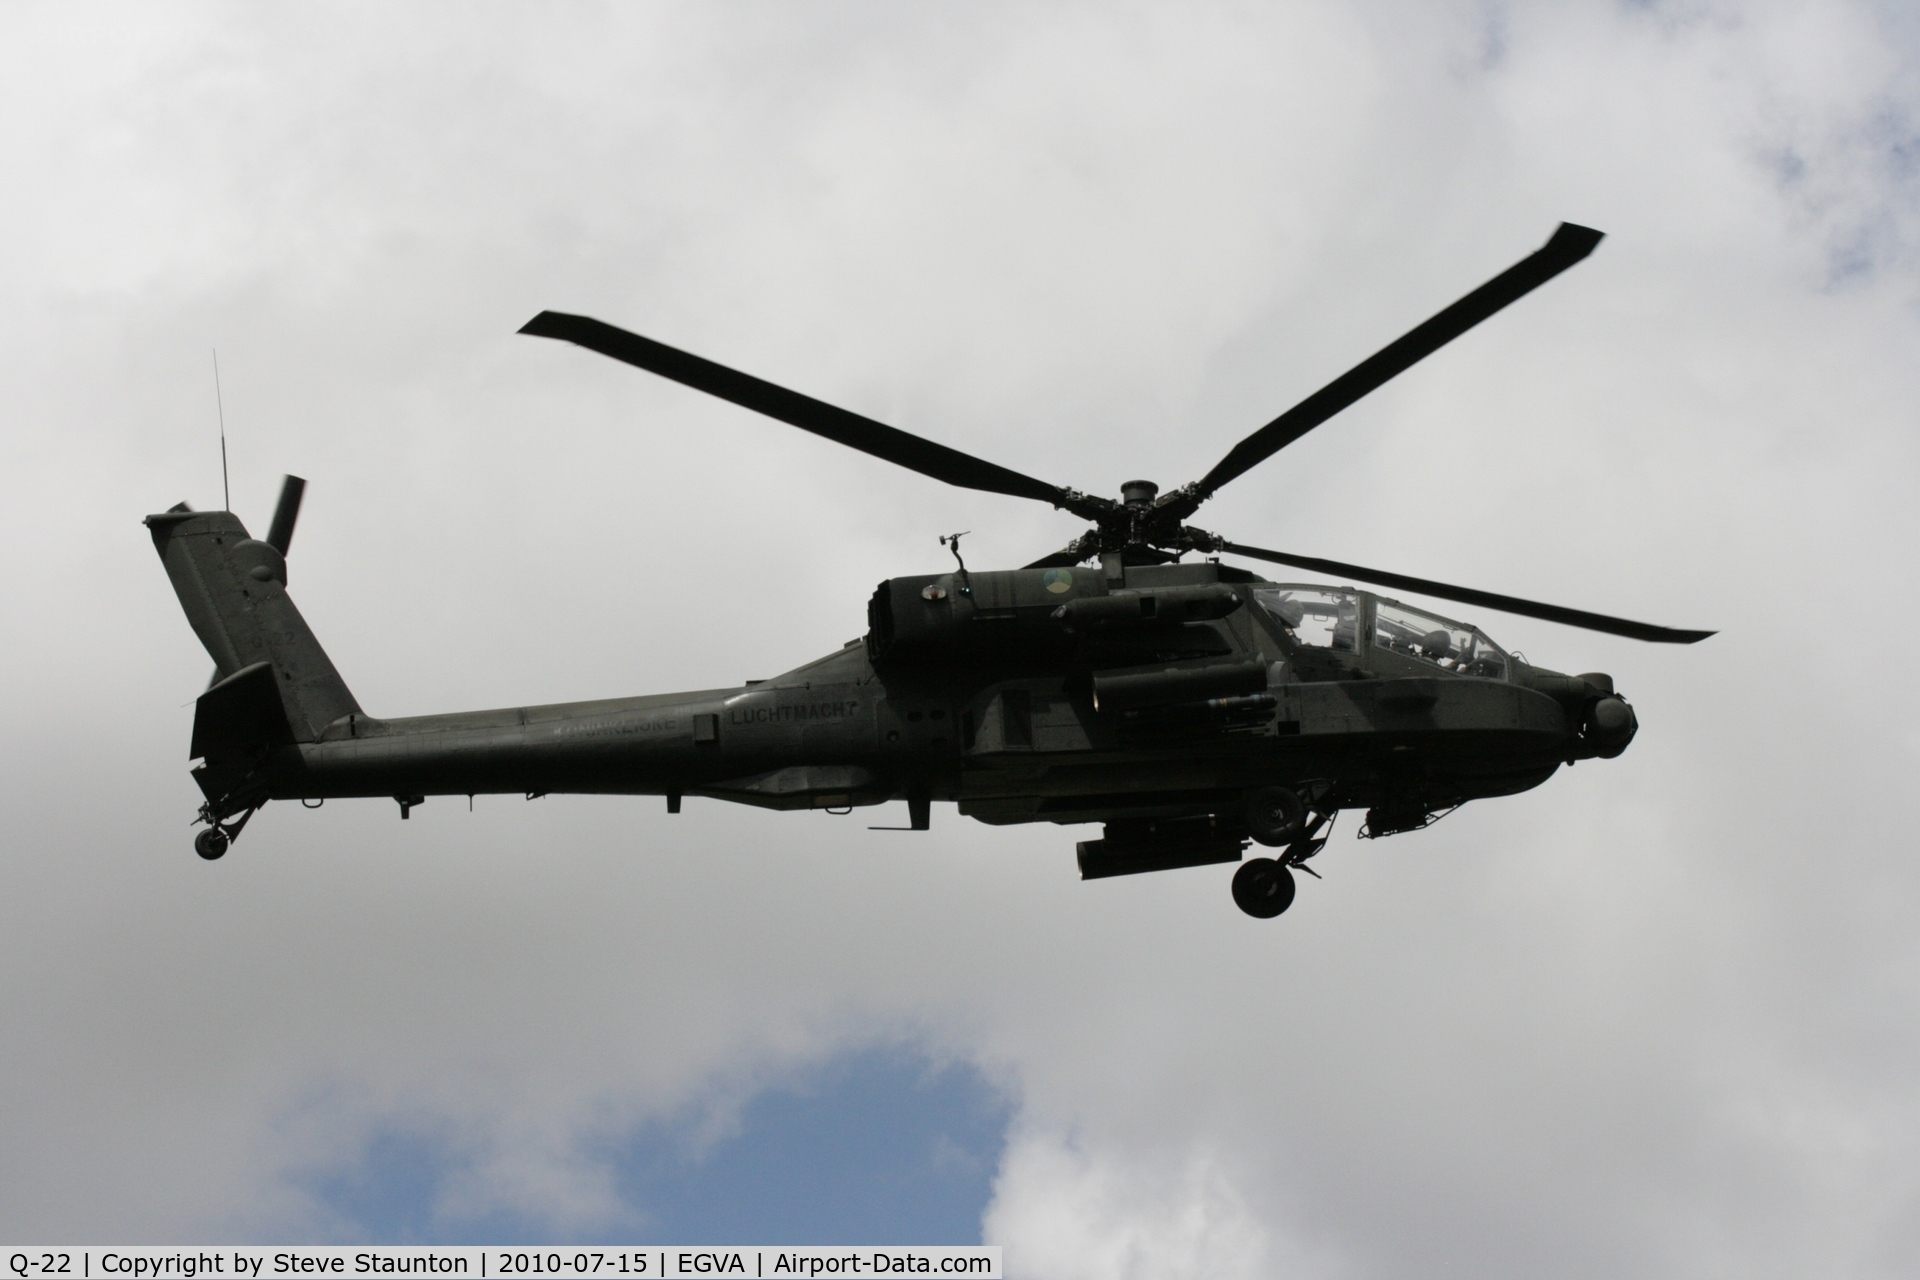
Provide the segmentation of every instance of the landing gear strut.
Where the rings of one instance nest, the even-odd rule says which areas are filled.
[[[215,806],[210,802],[202,806],[198,820],[207,823],[207,829],[195,835],[194,848],[199,857],[208,861],[218,860],[226,853],[258,808],[258,804],[247,807],[236,821],[227,822],[216,816]]]
[[[1331,823],[1339,811],[1323,798],[1311,813],[1299,795],[1290,788],[1270,787],[1248,793],[1246,811],[1248,833],[1261,844],[1286,848],[1276,857],[1256,857],[1241,864],[1232,881],[1232,894],[1237,905],[1250,916],[1262,919],[1276,918],[1290,907],[1296,895],[1296,871],[1320,878],[1307,863],[1326,845]]]

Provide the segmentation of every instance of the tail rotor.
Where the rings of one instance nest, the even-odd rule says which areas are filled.
[[[284,557],[288,551],[303,499],[306,482],[302,477],[290,474],[283,477],[283,484],[265,541]]]

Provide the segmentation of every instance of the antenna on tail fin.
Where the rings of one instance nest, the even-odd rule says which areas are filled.
[[[223,508],[230,511],[231,507],[226,440],[224,428],[224,415],[217,356],[217,347],[213,351],[213,367],[216,386],[216,401],[219,424],[223,488]]]

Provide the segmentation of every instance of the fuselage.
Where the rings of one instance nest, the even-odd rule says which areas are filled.
[[[1080,823],[1225,812],[1250,788],[1286,784],[1327,807],[1427,811],[1538,786],[1563,762],[1606,752],[1583,737],[1582,708],[1612,691],[1604,677],[1565,677],[1527,667],[1501,654],[1473,629],[1445,623],[1480,641],[1404,642],[1406,608],[1354,589],[1287,588],[1208,563],[1129,567],[1116,583],[1096,569],[929,575],[883,584],[867,638],[766,682],[683,693],[395,719],[350,714],[327,726],[318,741],[281,745],[256,775],[269,799],[581,792],[706,797],[783,809],[848,807],[901,799],[957,801],[960,812],[989,823]],[[1142,599],[1214,601],[1198,617],[1098,618],[1077,627],[1059,606],[1090,600],[1109,613]]]

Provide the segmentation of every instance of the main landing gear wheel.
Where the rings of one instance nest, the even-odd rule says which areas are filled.
[[[1288,787],[1274,786],[1251,790],[1247,796],[1245,816],[1249,833],[1253,840],[1265,846],[1279,848],[1293,843],[1304,834],[1307,817],[1306,806],[1295,791]]]
[[[1294,900],[1296,889],[1294,877],[1287,867],[1274,859],[1261,857],[1244,862],[1233,877],[1232,891],[1235,902],[1244,912],[1256,918],[1269,919],[1284,913]]]
[[[230,842],[226,833],[217,827],[210,827],[195,836],[194,845],[196,853],[203,859],[211,861],[219,859],[227,852]]]

